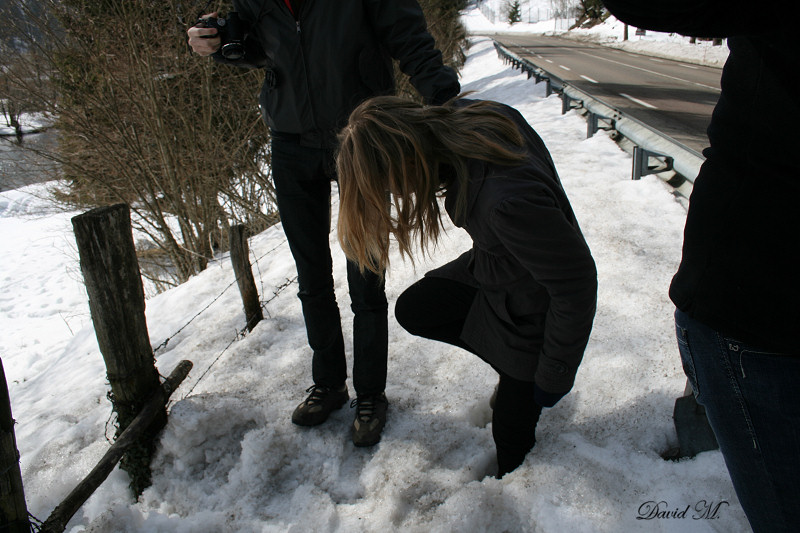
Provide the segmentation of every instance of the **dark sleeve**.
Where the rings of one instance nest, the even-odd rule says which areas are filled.
[[[412,84],[420,93],[428,104],[440,105],[459,94],[460,86],[456,73],[450,68],[443,65],[441,52],[435,48],[435,41],[428,31],[423,12],[416,0],[367,0],[365,4],[377,35],[381,36],[384,45],[394,59],[398,60],[401,71],[408,75]]]
[[[551,299],[546,317],[544,339],[535,376],[536,401],[544,407],[552,406],[571,389],[591,331],[596,308],[597,286],[597,275],[594,261],[582,235],[569,221],[552,196],[537,191],[532,194],[522,194],[505,200],[495,207],[492,216],[496,235],[508,250],[545,289]]]
[[[742,35],[751,35],[772,30],[784,20],[791,19],[795,9],[790,6],[789,0],[778,0],[768,5],[754,3],[750,0],[602,0],[606,7],[616,18],[635,27],[665,32],[673,32],[691,36],[704,37],[726,37]]]

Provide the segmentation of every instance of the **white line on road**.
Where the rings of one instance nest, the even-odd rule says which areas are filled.
[[[559,65],[559,67],[567,71],[571,71],[572,70],[568,67],[563,65]]]
[[[681,64],[680,62],[679,65],[680,66],[691,69],[698,70],[699,70],[699,67],[695,65]]]
[[[580,77],[592,83],[596,84],[600,83],[598,81],[593,79],[589,77],[584,75],[580,75]]]
[[[545,61],[552,64],[554,63],[553,61],[545,58]]]
[[[718,92],[722,92],[720,88],[707,85],[697,82],[695,82],[677,77],[668,75],[647,69],[628,64],[623,62],[577,50],[575,52],[597,59],[631,68],[637,70],[662,77],[698,86]]]
[[[653,105],[636,98],[624,93],[618,93],[622,96],[627,99],[644,107],[652,109],[657,109],[657,107]]]

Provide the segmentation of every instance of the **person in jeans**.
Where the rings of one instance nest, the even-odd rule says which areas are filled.
[[[353,109],[367,97],[394,92],[392,58],[398,59],[400,67],[429,104],[440,104],[457,95],[460,89],[456,73],[443,65],[442,58],[426,28],[424,16],[416,0],[376,0],[368,2],[323,2],[311,0],[234,0],[234,6],[245,29],[242,57],[225,57],[216,28],[194,27],[188,30],[189,42],[195,52],[237,66],[264,69],[264,81],[259,100],[263,116],[272,133],[271,165],[278,208],[284,230],[297,267],[299,291],[312,358],[313,385],[307,391],[310,395],[293,411],[292,422],[306,427],[321,424],[350,398],[346,385],[347,369],[339,310],[335,297],[329,241],[331,181],[337,179],[333,161],[337,133]],[[382,276],[371,273],[363,274],[351,263],[346,268],[353,315],[353,383],[357,396],[351,440],[359,447],[377,444],[386,420],[387,326],[387,305]]]
[[[516,110],[495,102],[460,99],[441,107],[428,107],[395,97],[376,97],[357,107],[341,134],[337,163],[340,187],[339,240],[348,257],[363,270],[380,276],[389,264],[390,235],[395,238],[403,255],[410,257],[412,247],[434,245],[441,231],[440,197],[444,197],[444,209],[455,224],[467,230],[474,246],[455,260],[431,272],[401,293],[394,310],[399,323],[412,334],[452,344],[478,355],[498,372],[499,378],[491,428],[497,451],[498,478],[517,468],[535,444],[535,430],[542,408],[553,406],[571,389],[591,331],[596,306],[597,278],[595,265],[549,154],[541,139]],[[387,192],[391,192],[394,214],[386,210]]]
[[[800,350],[796,339],[800,328],[800,270],[796,259],[800,254],[800,210],[796,204],[800,194],[800,163],[798,159],[800,106],[797,96],[800,47],[793,28],[797,3],[781,0],[762,6],[739,0],[602,0],[617,18],[637,27],[701,37],[727,37],[730,53],[722,73],[721,94],[708,127],[709,147],[704,152],[706,160],[694,182],[685,228],[681,263],[668,291],[676,307],[675,318],[678,344],[684,368],[698,403],[703,405],[722,452],[737,495],[754,532],[800,532]]]

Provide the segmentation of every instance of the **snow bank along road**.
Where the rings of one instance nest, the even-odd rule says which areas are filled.
[[[699,153],[707,146],[706,130],[710,121],[711,113],[719,97],[721,69],[696,65],[678,61],[656,58],[582,42],[539,35],[521,34],[492,35],[492,37],[518,55],[610,105],[658,130]]]

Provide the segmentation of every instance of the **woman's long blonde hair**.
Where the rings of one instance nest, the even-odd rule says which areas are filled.
[[[497,111],[493,102],[476,101],[464,106],[425,106],[399,97],[383,96],[367,100],[354,110],[339,137],[339,148],[336,160],[340,198],[338,237],[346,256],[360,267],[382,275],[389,263],[389,234],[395,237],[402,255],[412,259],[411,249],[415,240],[424,253],[437,242],[441,231],[441,215],[437,198],[455,179],[460,184],[455,212],[464,213],[466,206],[467,160],[471,159],[507,165],[519,164],[526,156],[522,148],[523,138],[514,122]],[[453,170],[440,175],[442,166],[449,167]],[[389,193],[396,212],[391,215]]]

